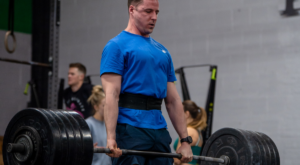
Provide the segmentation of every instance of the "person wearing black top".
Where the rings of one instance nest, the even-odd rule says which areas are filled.
[[[68,83],[69,87],[64,91],[64,100],[66,107],[67,110],[72,110],[77,112],[85,119],[91,116],[92,107],[91,106],[87,101],[89,97],[91,94],[93,87],[93,85],[84,83],[84,78],[86,74],[86,70],[85,66],[80,63],[71,63],[69,66],[68,79]]]

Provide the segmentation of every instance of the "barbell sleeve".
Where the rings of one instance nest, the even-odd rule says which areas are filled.
[[[163,157],[176,158],[181,159],[182,155],[181,154],[173,153],[165,153],[159,152],[143,151],[131,150],[121,149],[122,153],[122,155],[135,155],[148,156]],[[193,160],[199,160],[204,161],[215,162],[225,164],[226,161],[225,160],[221,158],[217,158],[202,156],[198,156],[194,155],[193,158]],[[111,153],[110,149],[106,148],[94,148],[94,153]]]
[[[203,156],[198,156],[194,155],[193,158],[193,160],[198,160],[210,162],[222,163],[223,165],[226,161],[224,159],[220,158],[216,158]]]
[[[7,151],[8,153],[12,153],[16,152],[21,153],[25,151],[25,146],[21,143],[8,143],[7,147]]]

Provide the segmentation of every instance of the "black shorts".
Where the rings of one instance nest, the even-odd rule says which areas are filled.
[[[145,151],[164,152],[169,153],[171,152],[170,145],[172,141],[169,132],[165,129],[157,129],[159,130],[152,129],[138,128],[130,125],[124,124],[118,124],[116,130],[116,138],[117,144],[120,149],[136,150]],[[115,165],[173,165],[173,158],[157,157],[146,156],[132,155],[125,155],[118,158],[112,158],[112,164]]]

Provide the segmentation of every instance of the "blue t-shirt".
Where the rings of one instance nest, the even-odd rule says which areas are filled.
[[[122,76],[121,89],[121,93],[126,93],[141,94],[161,99],[165,98],[167,93],[167,82],[172,82],[176,81],[175,73],[171,57],[167,49],[162,45],[150,37],[145,37],[124,31],[109,41],[103,50],[100,71],[100,76],[105,73],[115,73]],[[156,129],[167,128],[167,124],[160,110],[139,110],[119,107],[118,123],[128,124],[136,127],[143,128]]]

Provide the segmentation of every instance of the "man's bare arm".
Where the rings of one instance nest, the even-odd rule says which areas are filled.
[[[185,116],[182,103],[176,88],[175,84],[172,82],[168,82],[167,87],[167,97],[165,98],[165,102],[168,113],[172,123],[180,138],[185,138],[188,136],[186,120],[185,121]],[[190,146],[187,142],[183,142],[176,152],[182,154],[181,163],[186,163],[192,161],[193,157],[192,158],[193,154]]]
[[[186,121],[184,116],[184,112],[182,103],[181,98],[180,98],[175,85],[173,82],[168,82],[167,89],[167,96],[165,99],[166,108],[172,123],[180,138],[185,138],[188,136],[187,129]]]
[[[104,110],[104,118],[106,127],[107,137],[107,148],[111,149],[112,154],[107,154],[112,157],[117,157],[121,156],[121,152],[122,151],[117,148],[116,137],[116,130],[118,115],[119,110],[118,109],[118,105],[119,97],[121,86],[121,76],[117,74],[102,74],[101,79],[104,91],[106,96]]]
[[[104,111],[104,115],[105,123],[107,131],[107,139],[115,139],[116,137],[115,131],[117,123],[118,113],[118,103],[121,85],[121,76],[117,74],[103,74],[101,77],[101,79],[106,98],[105,101]]]

